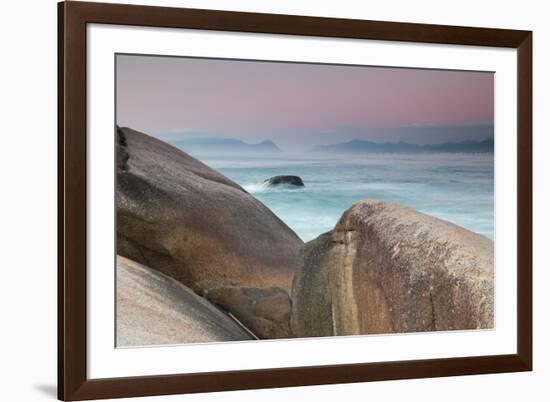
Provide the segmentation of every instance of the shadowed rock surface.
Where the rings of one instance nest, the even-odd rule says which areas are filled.
[[[303,250],[304,264],[296,273],[292,294],[293,308],[291,323],[294,334],[298,337],[431,331],[442,330],[493,328],[493,319],[493,241],[448,222],[397,205],[379,201],[365,200],[356,204],[345,212],[333,230],[306,244]]]
[[[198,293],[213,303],[231,312],[241,322],[257,336],[264,339],[285,338],[291,337],[290,325],[291,305],[291,301],[287,292],[280,288],[246,288],[228,287],[218,286],[215,282],[207,281],[199,284],[201,289]]]
[[[118,253],[162,272],[195,289],[198,282],[211,279],[222,285],[245,287],[281,287],[290,293],[293,274],[299,263],[299,250],[303,243],[296,234],[267,208],[234,182],[185,153],[159,140],[128,128],[118,128],[117,133],[118,138],[117,187],[117,237]]]
[[[216,342],[252,339],[242,327],[210,303],[173,279],[152,269],[123,257],[117,256],[117,283],[116,302],[117,346],[136,346],[201,342]]]
[[[264,182],[269,186],[288,185],[289,185],[301,187],[305,186],[302,180],[299,176],[284,175],[280,175],[282,176],[274,176]]]

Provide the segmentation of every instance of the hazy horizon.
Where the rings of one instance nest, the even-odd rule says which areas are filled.
[[[301,151],[315,146],[345,142],[356,139],[378,142],[406,142],[414,144],[430,144],[471,140],[478,141],[493,137],[494,73],[419,69],[252,61],[153,56],[117,55],[117,123],[155,136],[169,142],[190,138],[235,138],[250,144],[271,140],[286,152]]]

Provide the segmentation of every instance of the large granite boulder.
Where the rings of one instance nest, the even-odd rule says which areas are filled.
[[[202,342],[216,342],[254,339],[241,326],[209,302],[197,295],[191,290],[168,276],[126,258],[117,256],[116,326],[117,346],[121,347]]]
[[[365,200],[356,204],[345,212],[333,230],[308,243],[303,249],[304,263],[296,274],[292,293],[293,305],[291,323],[294,334],[298,337],[413,332],[464,329],[485,329],[493,327],[493,290],[493,241],[448,222],[397,205],[379,201]]]
[[[287,292],[280,288],[273,287],[269,288],[245,288],[221,286],[211,281],[207,281],[200,284],[199,294],[215,304],[230,312],[248,329],[256,336],[263,339],[287,338],[292,336],[290,328],[291,301]]]
[[[267,208],[234,182],[184,152],[148,135],[126,128],[117,128],[117,250],[119,254],[158,270],[195,289],[199,281],[212,280],[222,285],[242,287],[280,287],[290,293],[293,275],[299,263],[299,250],[303,243],[296,234]]]

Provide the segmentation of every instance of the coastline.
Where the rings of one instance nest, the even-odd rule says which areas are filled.
[[[182,151],[147,135],[122,127],[119,131],[117,186],[117,210],[119,246],[117,253],[152,270],[157,270],[187,287],[215,310],[224,311],[229,322],[237,322],[257,338],[320,336],[490,328],[493,324],[492,306],[493,244],[492,240],[440,219],[394,204],[377,201],[362,201],[349,205],[331,232],[304,244],[277,214],[232,180]],[[308,280],[310,267],[316,267],[317,280]],[[327,295],[331,295],[327,311],[322,307]],[[120,316],[117,326],[129,317]],[[400,292],[416,297],[398,297]],[[353,216],[352,229],[346,222]],[[184,328],[170,329],[181,333]]]

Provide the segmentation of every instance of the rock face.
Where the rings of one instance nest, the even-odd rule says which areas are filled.
[[[291,309],[291,301],[287,292],[280,288],[249,288],[227,287],[220,286],[210,281],[208,281],[200,284],[201,289],[198,293],[213,303],[229,311],[253,333],[258,337],[263,339],[286,338],[291,337],[290,323]]]
[[[268,184],[268,186],[274,186],[286,184],[287,185],[291,185],[301,187],[305,186],[302,180],[299,176],[284,175],[280,175],[282,176],[274,176],[264,182]]]
[[[234,182],[185,153],[159,140],[128,128],[118,128],[117,133],[117,247],[118,253],[162,272],[196,290],[198,281],[211,280],[225,286],[250,287],[280,287],[290,293],[293,275],[299,263],[299,250],[303,244],[296,234],[267,208]]]
[[[117,281],[116,304],[117,346],[136,346],[201,342],[216,342],[253,339],[242,327],[206,300],[198,296],[192,291],[173,279],[156,271],[123,257],[117,256]]]
[[[294,334],[299,337],[431,331],[442,330],[492,328],[494,324],[493,300],[493,241],[448,222],[425,215],[408,208],[379,201],[366,200],[356,204],[345,212],[333,230],[308,243],[303,249],[304,263],[295,276],[292,295],[293,305],[291,323]]]

